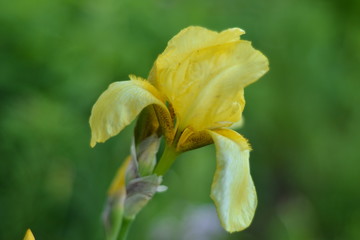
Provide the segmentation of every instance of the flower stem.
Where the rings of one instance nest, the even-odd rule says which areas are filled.
[[[109,205],[104,211],[103,219],[106,237],[106,240],[116,240],[121,228],[123,215],[123,209],[122,205],[117,202],[114,204],[109,204],[109,199],[107,205]],[[113,198],[112,201],[114,201]]]
[[[126,240],[127,238],[127,234],[128,236],[129,229],[133,220],[134,219],[128,219],[124,218],[122,222],[121,228],[119,234],[117,238],[117,240]]]
[[[155,174],[159,176],[163,176],[173,164],[178,154],[178,152],[176,152],[175,148],[170,145],[166,145],[163,153],[154,171]]]

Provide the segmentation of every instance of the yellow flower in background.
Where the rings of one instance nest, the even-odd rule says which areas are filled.
[[[122,129],[132,122],[145,107],[152,106],[156,114],[158,123],[166,140],[165,157],[161,158],[155,170],[156,174],[163,175],[171,165],[167,158],[175,159],[176,155],[182,152],[206,145],[213,142],[216,147],[217,166],[211,190],[211,197],[215,203],[220,220],[224,228],[230,232],[242,230],[249,226],[253,218],[257,202],[255,188],[250,174],[249,161],[249,153],[251,149],[246,139],[236,132],[228,128],[240,121],[245,104],[244,95],[244,88],[259,78],[268,71],[268,60],[262,53],[254,49],[249,41],[240,40],[240,35],[244,34],[243,30],[236,28],[226,30],[219,33],[200,27],[189,27],[183,30],[170,40],[166,49],[156,60],[147,80],[131,75],[129,81],[115,82],[101,95],[93,107],[90,122],[92,133],[91,146],[95,146],[96,142],[104,142],[111,137],[118,134]]]
[[[26,232],[26,233],[23,240],[35,240],[35,239],[30,229],[29,228]]]

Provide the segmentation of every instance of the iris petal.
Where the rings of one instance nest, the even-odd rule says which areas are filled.
[[[213,181],[211,192],[211,197],[215,203],[221,223],[228,232],[240,231],[248,227],[252,221],[257,204],[257,200],[255,188],[250,174],[249,161],[249,153],[251,149],[246,140],[246,139],[236,132],[228,129],[217,129],[209,132],[213,139],[216,147],[217,157],[217,166]]]
[[[205,28],[194,26],[186,28],[181,31],[169,41],[167,47],[157,60],[158,67],[162,68],[166,68],[176,64],[183,61],[186,57],[194,51],[205,48],[217,45],[231,42],[239,40],[240,36],[245,33],[242,29],[237,28],[233,28],[225,30],[219,33],[214,31],[209,30]]]
[[[239,41],[220,45],[200,50],[193,54],[188,60],[183,62],[187,68],[181,72],[181,65],[172,74],[169,70],[169,76],[177,80],[177,83],[182,82],[182,88],[176,87],[176,92],[168,88],[166,92],[175,109],[181,117],[183,127],[191,126],[198,131],[207,128],[221,127],[215,123],[226,121],[236,122],[240,120],[241,114],[245,104],[243,97],[243,89],[249,84],[255,81],[265,73],[268,69],[268,63],[266,57],[252,47],[250,42],[241,40]]]
[[[196,26],[191,26],[181,31],[169,41],[167,46],[163,53],[159,55],[152,68],[149,75],[149,80],[156,88],[163,90],[167,90],[167,88],[174,89],[172,83],[177,84],[171,79],[163,79],[167,76],[163,76],[165,71],[177,69],[180,64],[181,64],[195,51],[205,48],[239,40],[241,35],[245,33],[241,28],[233,28],[225,30],[220,33]]]
[[[189,27],[182,31],[169,41],[168,45],[164,52],[158,57],[150,74],[149,81],[166,96],[173,106],[181,130],[190,127],[197,131],[214,128],[223,127],[240,120],[245,103],[243,96],[243,88],[255,81],[268,71],[268,60],[262,53],[254,49],[249,41],[240,40],[240,35],[245,32],[240,29],[234,28],[219,33],[199,27]]]
[[[35,238],[31,230],[29,228],[26,232],[26,233],[23,240],[35,240]]]
[[[90,119],[90,125],[92,134],[91,145],[93,148],[97,142],[104,142],[111,137],[117,134],[135,119],[138,114],[147,106],[152,104],[156,104],[162,107],[166,113],[167,111],[166,107],[159,92],[148,82],[141,80],[133,80],[129,81],[116,82],[110,85],[108,89],[104,92],[102,94],[94,105],[92,111]]]

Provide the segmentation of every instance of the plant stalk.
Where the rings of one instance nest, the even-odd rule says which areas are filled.
[[[128,236],[129,229],[133,220],[134,219],[128,219],[124,218],[122,222],[121,228],[118,236],[117,240],[126,240],[127,238],[127,234]]]
[[[155,174],[159,176],[162,176],[167,172],[174,162],[178,154],[173,146],[166,145],[163,153],[154,171]]]

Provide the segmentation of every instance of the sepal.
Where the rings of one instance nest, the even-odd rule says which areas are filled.
[[[129,182],[127,189],[127,197],[125,201],[125,205],[124,218],[129,219],[134,219],[138,212],[143,208],[159,189],[162,180],[162,176],[153,175],[135,179]]]
[[[138,171],[140,176],[146,176],[151,175],[153,171],[156,164],[156,155],[158,151],[160,144],[160,139],[157,135],[153,134],[142,141],[137,147],[136,156],[137,154]]]

